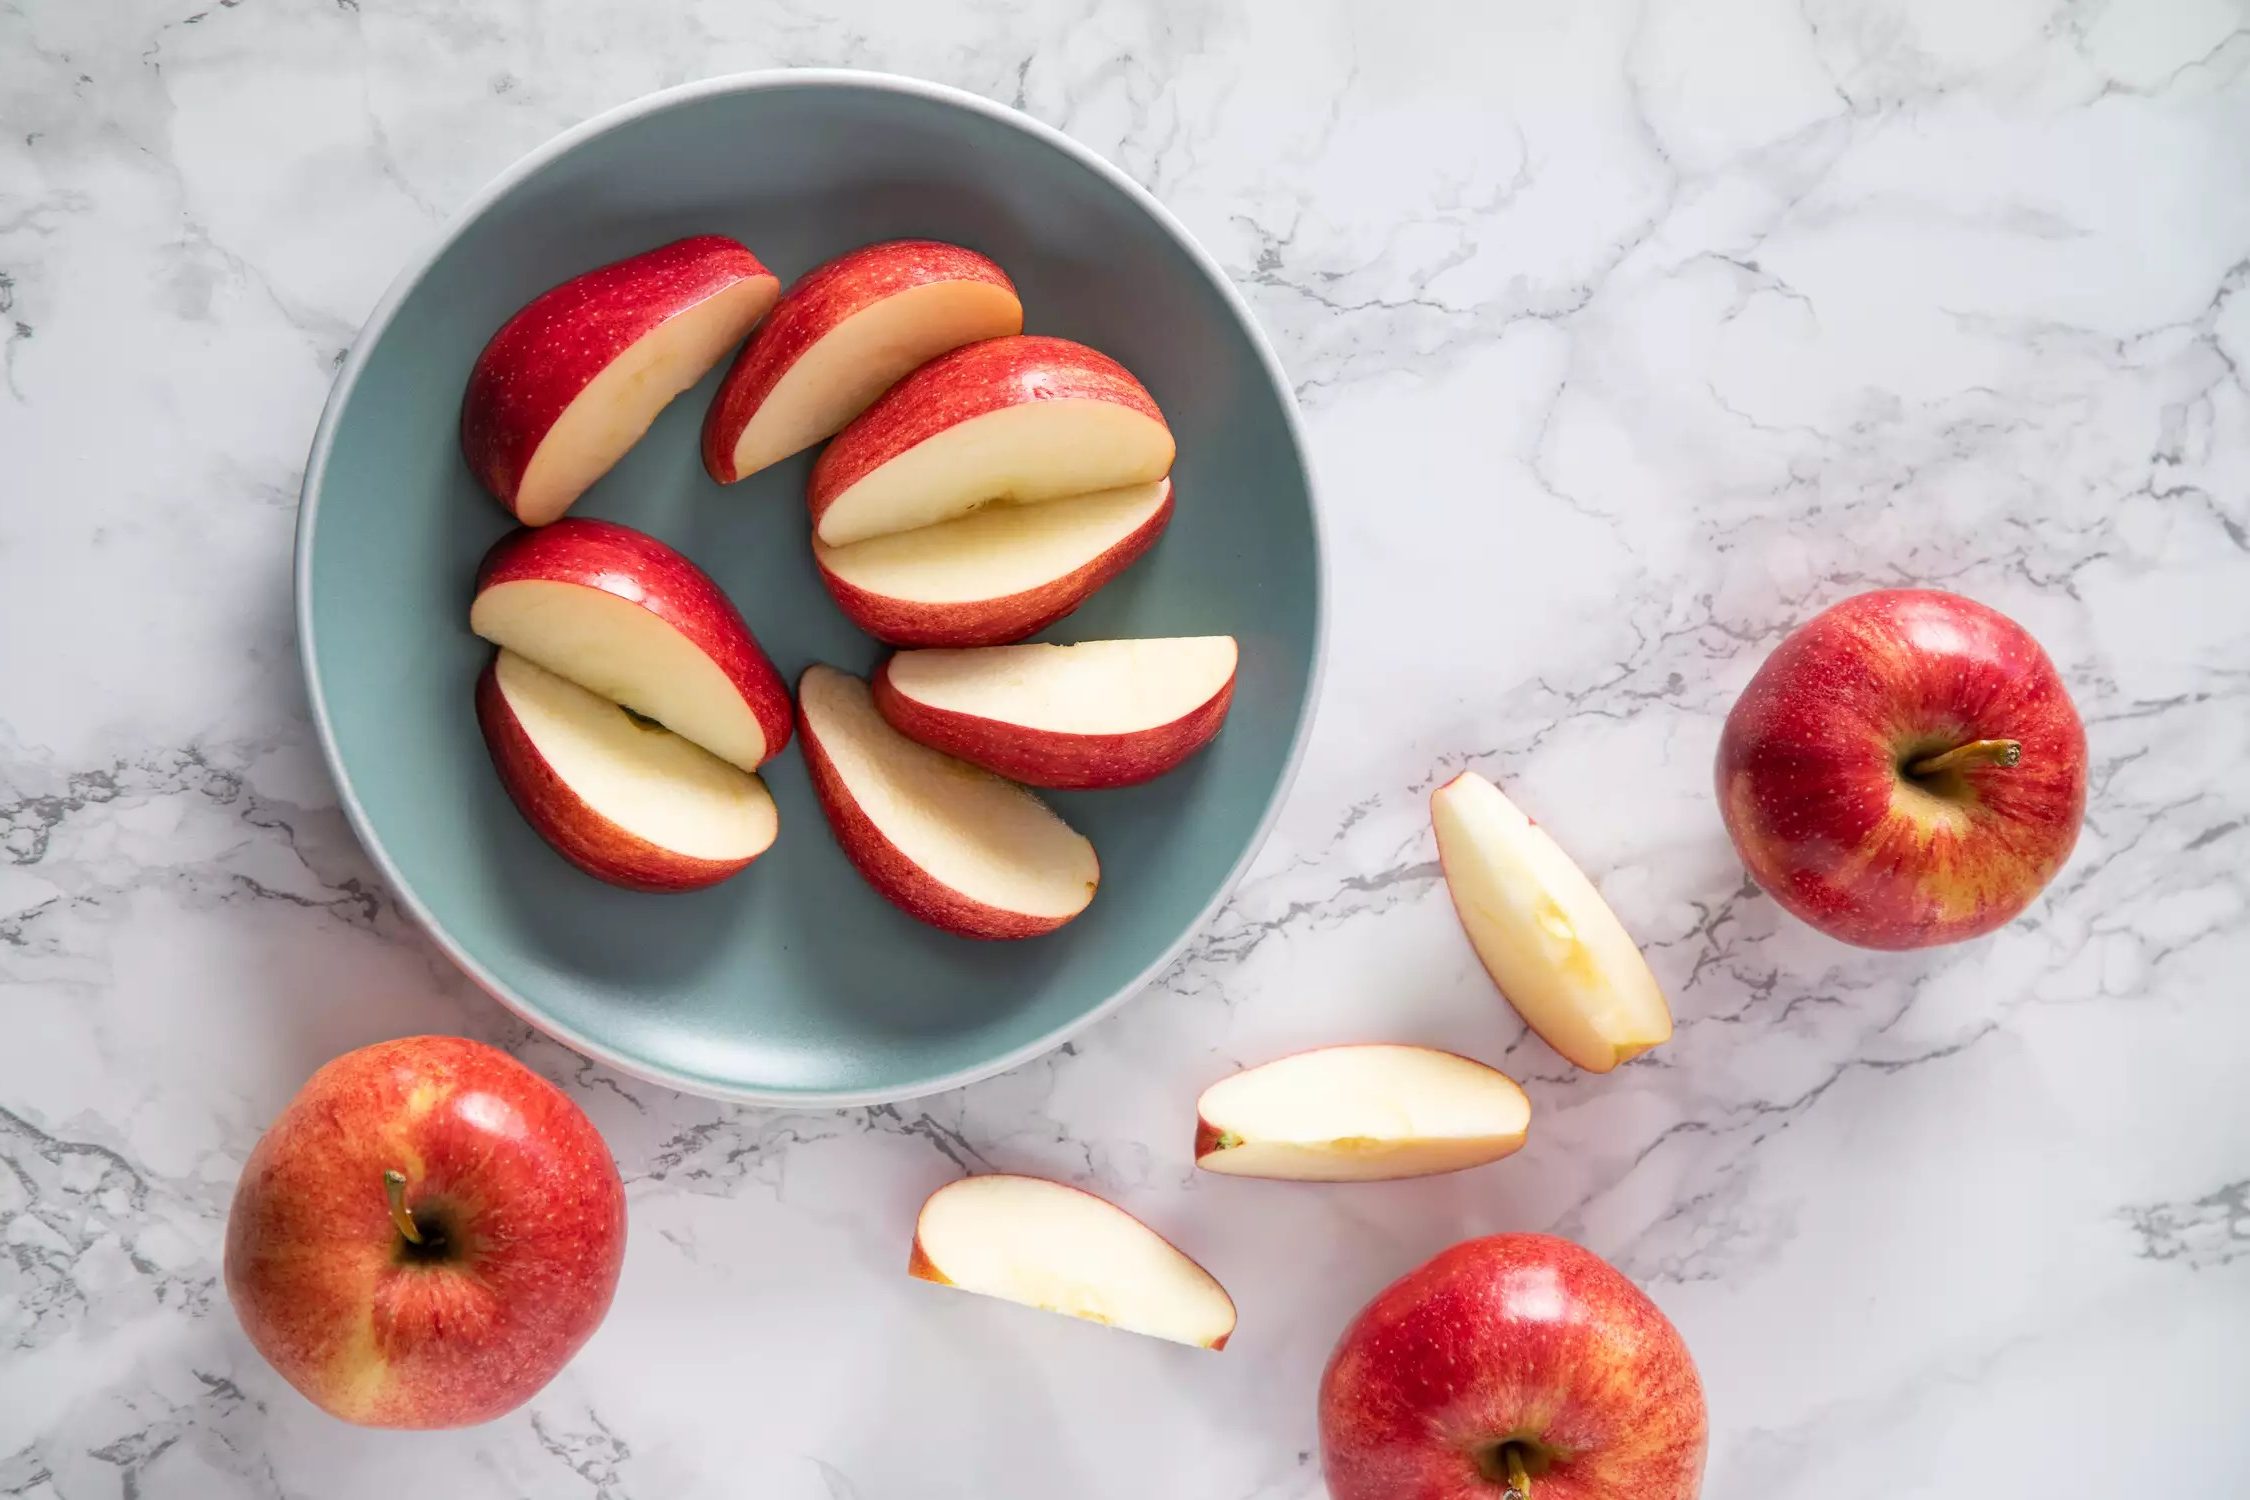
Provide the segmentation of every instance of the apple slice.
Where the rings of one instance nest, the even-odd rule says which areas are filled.
[[[835,437],[816,462],[807,494],[818,540],[834,547],[946,522],[991,505],[1028,504],[1157,480],[1168,474],[1176,451],[1172,435],[1149,392],[1116,361],[1086,346],[1058,338],[1020,335],[971,344],[934,359],[906,376]]]
[[[861,247],[815,268],[789,287],[752,339],[740,350],[706,416],[702,445],[706,469],[718,483],[731,483],[835,434],[906,374],[934,357],[968,343],[1021,333],[1024,311],[1013,284],[996,263],[972,250],[934,240],[898,240]]]
[[[1061,619],[1149,550],[1169,523],[1173,509],[1170,479],[1029,506],[996,508],[943,524],[832,549],[815,539],[813,549],[823,582],[852,623],[879,640],[897,646],[956,647],[1012,643]]]
[[[1030,785],[1054,788],[1113,788],[1141,783],[1172,770],[1217,734],[1231,702],[1237,662],[1235,639],[1217,636],[899,652],[884,663],[873,681],[874,702],[887,721],[911,739]]]
[[[995,1173],[958,1180],[934,1192],[919,1211],[908,1274],[920,1279],[1213,1351],[1224,1347],[1236,1325],[1236,1308],[1227,1293],[1209,1273],[1134,1216],[1093,1194],[1044,1179]]]
[[[962,936],[990,939],[1024,938],[1049,932],[1073,919],[1091,902],[1100,880],[1094,848],[1027,789],[901,737],[876,711],[866,682],[830,667],[813,665],[798,684],[804,755],[814,788],[843,853],[880,894],[917,919]]]
[[[778,296],[779,282],[741,243],[707,234],[681,240],[583,274],[540,295],[502,325],[476,360],[464,398],[460,428],[463,451],[474,476],[522,523],[536,527],[553,521],[627,452],[674,397],[694,384],[759,321]]]
[[[740,871],[771,846],[778,828],[775,805],[761,779],[510,651],[501,650],[479,678],[475,710],[495,767],[515,804],[535,830],[579,869],[612,884],[645,891],[682,891],[708,886]]]
[[[1589,1071],[1605,1072],[1669,1039],[1673,1025],[1666,1001],[1641,953],[1596,888],[1551,838],[1515,807],[1489,780],[1465,772],[1432,794],[1432,812],[1441,864],[1461,922],[1488,974],[1530,1027],[1560,1055]]]
[[[1503,1073],[1457,1054],[1413,1045],[1369,1044],[1317,1048],[1242,1071],[1208,1088],[1199,1099],[1195,1159],[1204,1170],[1240,1176],[1336,1182],[1407,1178],[1450,1172],[1498,1160],[1522,1147],[1530,1116],[1530,1102],[1520,1087]]]
[[[587,518],[572,518],[544,528],[512,532],[493,546],[481,564],[469,621],[475,633],[648,718],[747,771],[782,750],[792,730],[788,691],[730,600],[702,570],[668,544],[624,525]]]

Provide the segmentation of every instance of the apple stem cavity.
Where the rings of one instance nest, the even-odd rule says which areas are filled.
[[[1478,1468],[1487,1479],[1502,1482],[1507,1486],[1500,1500],[1531,1500],[1532,1486],[1524,1446],[1521,1442],[1509,1440],[1483,1452],[1478,1461]]]
[[[1979,739],[1910,762],[1905,768],[1908,777],[1927,778],[1977,766],[2014,767],[2021,761],[2021,742],[2011,739]]]
[[[425,1244],[425,1237],[415,1222],[405,1200],[406,1176],[396,1169],[387,1169],[383,1174],[390,1217],[408,1243],[419,1246]]]

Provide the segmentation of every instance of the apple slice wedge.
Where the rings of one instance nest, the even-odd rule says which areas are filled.
[[[716,482],[731,483],[836,434],[904,375],[940,354],[969,343],[1021,333],[1024,311],[1011,281],[993,260],[962,247],[931,240],[897,240],[861,247],[811,270],[786,290],[756,333],[740,350],[707,414],[701,442],[706,469]]]
[[[1195,1347],[1222,1349],[1236,1326],[1236,1310],[1229,1295],[1207,1271],[1134,1216],[1093,1194],[1045,1179],[992,1173],[955,1181],[931,1194],[918,1217],[907,1270],[916,1278]]]
[[[887,721],[911,739],[1029,785],[1052,788],[1112,788],[1139,784],[1174,769],[1218,733],[1231,703],[1238,653],[1232,636],[1089,641],[1074,645],[1035,644],[898,652],[883,664],[873,681],[874,702]]]
[[[473,632],[667,728],[748,772],[784,748],[792,723],[788,691],[727,595],[688,558],[658,539],[616,523],[571,517],[548,527],[515,531],[494,544],[480,566],[470,617]]]
[[[1484,777],[1465,772],[1432,794],[1432,815],[1443,872],[1462,924],[1488,975],[1531,1028],[1557,1052],[1583,1069],[1603,1073],[1669,1039],[1673,1030],[1668,1005],[1644,957],[1594,885],[1554,842]]]
[[[813,466],[807,499],[817,538],[831,548],[947,522],[989,506],[1027,504],[1155,481],[1170,472],[1175,441],[1151,395],[1121,364],[1089,347],[1059,338],[1020,335],[967,345],[930,361],[907,375],[835,437]]]
[[[1172,482],[1163,480],[1029,506],[994,508],[951,522],[832,549],[815,538],[813,550],[822,581],[845,614],[863,631],[892,646],[959,647],[1013,643],[1063,618],[1153,547],[1173,516]]]
[[[737,873],[771,847],[778,828],[775,804],[761,779],[509,651],[501,650],[479,678],[475,697],[478,721],[502,783],[530,825],[569,861],[600,880],[636,890],[664,892],[702,888]]]
[[[542,293],[501,326],[478,357],[464,397],[459,430],[463,451],[473,475],[522,523],[536,527],[554,521],[634,445],[673,398],[693,385],[760,320],[778,296],[779,282],[741,243],[707,234],[681,240],[583,274]]]
[[[1335,1182],[1408,1178],[1452,1172],[1494,1161],[1516,1152],[1524,1142],[1532,1107],[1523,1090],[1502,1072],[1454,1053],[1414,1045],[1368,1044],[1315,1048],[1237,1073],[1207,1088],[1197,1103],[1196,1164],[1205,1170],[1239,1176]]]
[[[1091,901],[1099,884],[1099,863],[1092,846],[1025,788],[900,736],[876,711],[866,682],[830,667],[814,664],[799,681],[804,758],[818,799],[844,854],[877,891],[905,912],[938,928],[971,938],[1016,939],[1048,933],[1076,917]]]

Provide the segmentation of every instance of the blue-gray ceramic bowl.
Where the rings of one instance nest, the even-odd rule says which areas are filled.
[[[1274,818],[1309,727],[1322,643],[1321,553],[1307,462],[1284,372],[1223,272],[1162,207],[1121,173],[1058,133],[1004,107],[935,85],[862,73],[788,72],[714,79],[653,95],[577,127],[517,164],[481,193],[383,299],[344,366],[311,449],[295,557],[300,644],[314,715],[345,809],[399,898],[465,972],[535,1027],[620,1070],[699,1094],[769,1104],[881,1103],[952,1087],[1033,1058],[1130,997],[1166,969],[1240,875]],[[918,925],[863,885],[829,836],[795,745],[766,768],[783,830],[774,849],[744,874],[698,894],[650,896],[606,887],[566,864],[517,815],[491,769],[472,712],[472,683],[491,651],[465,625],[476,561],[511,523],[466,471],[455,433],[463,381],[488,334],[534,293],[587,268],[699,231],[739,237],[786,281],[837,252],[880,238],[929,235],[992,255],[1020,285],[1030,331],[1079,338],[1116,356],[1147,383],[1178,436],[1177,516],[1153,552],[1041,639],[1233,633],[1243,650],[1234,708],[1219,740],[1180,771],[1134,790],[1054,795],[1059,811],[1097,845],[1105,879],[1088,913],[1056,934],[1021,943],[975,943]],[[815,660],[866,673],[881,656],[822,591],[810,559],[803,491],[810,453],[722,490],[702,473],[696,437],[717,373],[673,403],[642,442],[574,508],[648,530],[687,552],[728,590],[787,679]]]

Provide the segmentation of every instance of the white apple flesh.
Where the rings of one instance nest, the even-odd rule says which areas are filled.
[[[918,1217],[908,1272],[917,1278],[1162,1339],[1213,1350],[1223,1347],[1236,1325],[1235,1307],[1225,1291],[1203,1268],[1134,1216],[1095,1195],[1044,1179],[996,1174],[958,1180],[930,1195]]]
[[[1432,812],[1441,864],[1462,924],[1489,976],[1530,1027],[1558,1053],[1582,1068],[1601,1073],[1670,1039],[1673,1025],[1665,997],[1636,945],[1594,885],[1551,838],[1483,777],[1466,772],[1433,793]]]
[[[1368,1044],[1316,1048],[1240,1072],[1208,1088],[1198,1101],[1197,1165],[1205,1170],[1239,1176],[1333,1182],[1379,1180],[1434,1175],[1481,1165],[1510,1155],[1523,1145],[1530,1118],[1530,1102],[1516,1082],[1493,1068],[1450,1052],[1410,1045]]]

